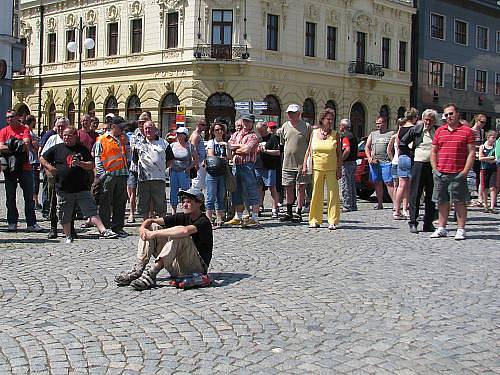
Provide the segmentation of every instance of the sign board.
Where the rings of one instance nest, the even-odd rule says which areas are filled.
[[[186,110],[185,106],[178,105],[176,111],[176,125],[177,127],[181,126],[185,126],[185,116]]]

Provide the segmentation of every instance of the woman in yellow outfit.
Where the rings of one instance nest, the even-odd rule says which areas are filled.
[[[338,181],[341,177],[341,145],[339,135],[332,127],[335,117],[335,112],[331,109],[325,109],[320,116],[320,127],[314,130],[310,140],[309,146],[304,159],[303,172],[307,169],[307,159],[312,155],[313,185],[312,199],[310,204],[309,223],[309,228],[318,228],[323,220],[324,185],[326,180],[328,195],[328,207],[327,216],[330,230],[336,230],[340,219],[340,209],[339,188]]]

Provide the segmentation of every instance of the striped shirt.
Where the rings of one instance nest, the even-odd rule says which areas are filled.
[[[248,163],[255,163],[258,149],[258,138],[253,130],[249,131],[243,128],[243,129],[233,134],[230,139],[229,144],[241,144],[248,145],[250,149],[249,153],[245,155],[234,155],[233,162],[237,165]]]
[[[437,171],[444,173],[459,173],[464,169],[468,155],[468,145],[470,144],[474,145],[475,141],[473,132],[467,125],[462,125],[455,129],[451,130],[449,129],[448,124],[445,124],[436,130],[432,144],[437,147]]]

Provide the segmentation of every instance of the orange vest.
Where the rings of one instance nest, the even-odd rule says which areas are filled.
[[[122,134],[120,137],[120,146],[115,138],[107,134],[104,134],[97,139],[102,144],[102,152],[100,156],[105,172],[111,172],[119,170],[125,168],[127,164],[125,142],[126,142],[125,138]]]

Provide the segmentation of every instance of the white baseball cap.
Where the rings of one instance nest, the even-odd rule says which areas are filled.
[[[185,127],[180,127],[176,129],[176,133],[181,133],[186,135],[186,137],[189,133],[189,130]]]
[[[301,109],[300,105],[296,104],[290,104],[287,108],[286,112],[297,112],[301,111]]]

